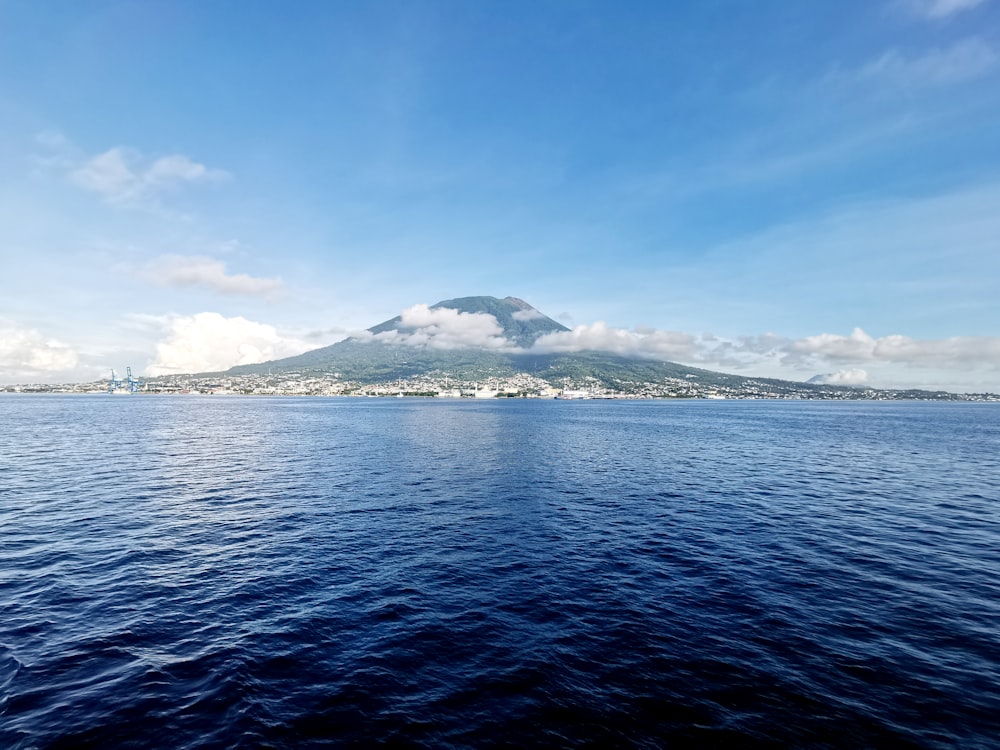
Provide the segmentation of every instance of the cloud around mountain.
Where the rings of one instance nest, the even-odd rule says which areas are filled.
[[[849,336],[825,333],[796,339],[771,334],[727,340],[708,334],[694,334],[654,329],[629,330],[609,327],[600,322],[590,325],[577,326],[571,332],[550,334],[540,338],[532,349],[536,351],[565,353],[592,350],[651,359],[670,359],[690,364],[740,369],[759,366],[768,361],[791,367],[820,369],[832,365],[893,364],[911,367],[977,366],[1000,371],[1000,337],[956,337],[934,340],[920,340],[900,335],[892,335],[874,338],[858,327]],[[837,378],[827,382],[858,383],[868,378],[857,369],[846,369],[829,376]]]
[[[809,379],[807,382],[816,384],[829,385],[865,385],[869,380],[869,375],[866,370],[859,368],[852,368],[834,372],[817,375]]]
[[[631,331],[625,329],[609,327],[601,320],[593,324],[576,326],[570,331],[549,333],[539,337],[529,351],[543,353],[567,353],[585,351],[600,351],[626,356],[662,359],[687,359],[698,356],[698,340],[695,336],[685,333],[652,329],[638,329]]]
[[[940,368],[959,364],[991,371],[1000,370],[1000,337],[958,337],[935,340],[919,340],[897,334],[876,338],[857,327],[848,335],[825,333],[795,339],[770,333],[729,339],[705,333],[697,334],[644,327],[629,329],[611,327],[602,321],[576,326],[570,330],[554,330],[538,335],[530,345],[516,345],[496,316],[485,312],[466,312],[446,307],[418,304],[403,311],[390,330],[378,330],[355,336],[355,341],[443,350],[475,348],[519,354],[568,354],[584,352],[602,352],[630,358],[676,362],[703,367],[747,371],[771,368],[801,373],[820,372],[815,382],[850,385],[867,384],[871,374],[861,366],[901,366],[907,368]],[[533,308],[513,312],[512,320],[551,320]]]
[[[466,312],[444,307],[432,307],[426,304],[418,304],[401,311],[399,328],[372,333],[367,331],[355,337],[359,341],[371,341],[385,344],[427,348],[441,350],[475,348],[498,350],[511,350],[515,348],[513,343],[505,337],[503,328],[493,314],[475,312]]]

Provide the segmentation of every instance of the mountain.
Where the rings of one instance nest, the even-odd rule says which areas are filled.
[[[234,367],[225,373],[233,376],[296,373],[305,376],[335,375],[341,380],[365,384],[387,383],[427,376],[440,380],[471,383],[493,378],[508,378],[524,373],[559,387],[570,385],[637,394],[706,395],[714,392],[742,396],[857,397],[864,389],[733,375],[690,367],[672,362],[633,358],[597,351],[546,353],[532,351],[531,345],[541,337],[570,330],[519,298],[479,296],[446,300],[431,306],[418,305],[393,318],[372,327],[361,335],[293,357],[257,364]],[[933,395],[923,392],[905,395],[901,397],[922,397]]]
[[[419,329],[400,315],[367,329],[368,337],[355,337],[293,357],[252,365],[236,366],[227,372],[234,375],[296,371],[316,373],[340,373],[342,378],[367,383],[390,381],[436,371],[447,372],[457,379],[477,380],[487,373],[514,374],[513,354],[502,347],[418,346],[397,343],[417,333]],[[508,350],[528,347],[539,337],[547,333],[569,331],[566,327],[546,316],[521,299],[480,296],[445,300],[429,307],[430,311],[455,310],[460,323],[462,315],[484,314],[494,317],[500,329],[490,341],[494,344],[505,344]]]
[[[671,379],[707,387],[740,387],[752,379],[689,367],[675,363],[631,358],[604,352],[532,353],[529,347],[544,334],[564,332],[570,330],[517,297],[474,296],[445,300],[428,307],[418,306],[368,329],[365,335],[355,337],[293,357],[231,368],[226,374],[233,375],[298,372],[304,375],[326,375],[336,373],[341,379],[370,384],[396,381],[430,374],[468,382],[527,373],[555,385],[586,382],[616,391]],[[461,337],[449,343],[447,333],[484,323],[484,316],[493,316],[485,319],[490,335],[480,337],[479,345],[461,346]],[[818,387],[788,383],[796,389]],[[778,384],[784,381],[754,381]]]

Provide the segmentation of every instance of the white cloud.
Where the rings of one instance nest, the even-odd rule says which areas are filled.
[[[480,348],[494,349],[509,349],[513,346],[503,335],[503,329],[493,315],[482,313],[467,313],[449,308],[431,308],[425,304],[418,304],[401,312],[401,325],[404,330],[392,330],[373,335],[360,336],[358,340],[436,349]]]
[[[984,4],[985,0],[911,0],[908,4],[910,10],[920,16],[930,19],[941,19],[950,17],[958,13],[969,10]]]
[[[831,360],[854,361],[872,359],[877,345],[877,341],[859,328],[855,328],[849,336],[825,333],[801,339],[790,344],[790,351],[809,356],[820,356]]]
[[[65,372],[75,368],[78,362],[78,355],[72,348],[33,329],[24,327],[11,323],[0,322],[0,379],[22,382],[26,379],[51,376],[56,373]]]
[[[958,42],[952,46],[944,49],[935,49],[918,56],[909,57],[894,49],[889,51],[858,69],[852,77],[859,79],[883,82],[893,86],[904,88],[952,84],[980,76],[994,68],[1000,58],[994,48],[979,38],[970,38]]]
[[[698,334],[643,328],[631,330],[612,328],[599,321],[592,325],[579,325],[569,332],[550,333],[540,337],[529,351],[543,353],[569,353],[592,350],[645,359],[667,360],[710,369],[739,370],[751,376],[766,376],[800,380],[819,369],[841,368],[813,378],[813,382],[848,384],[869,383],[869,372],[855,365],[874,366],[884,373],[911,371],[953,373],[954,382],[960,382],[971,372],[1000,373],[1000,337],[959,337],[921,340],[899,335],[874,338],[858,327],[849,336],[826,333],[795,339],[770,333],[727,339],[706,333]]]
[[[540,353],[571,353],[585,351],[601,351],[628,357],[675,361],[692,365],[740,369],[757,366],[764,362],[781,362],[792,340],[773,334],[740,337],[732,340],[724,339],[709,333],[696,334],[638,326],[632,330],[608,327],[602,320],[590,325],[579,325],[567,332],[554,332],[541,336],[528,351]]]
[[[511,314],[513,319],[521,322],[525,322],[546,317],[545,315],[539,311],[533,308],[529,309],[518,310]]]
[[[136,150],[124,147],[114,147],[105,152],[89,158],[85,163],[72,171],[70,177],[79,186],[96,193],[113,203],[128,203],[151,195],[160,190],[185,183],[220,181],[230,176],[225,171],[211,168],[178,154],[165,156],[151,161]]]
[[[602,320],[590,325],[580,325],[567,332],[554,332],[542,335],[533,344],[530,351],[544,353],[564,353],[588,350],[604,351],[626,356],[663,359],[690,359],[697,356],[697,338],[691,334],[651,329],[637,329],[633,331],[608,327]]]
[[[837,370],[836,372],[817,375],[807,381],[811,383],[839,385],[861,385],[866,384],[869,380],[869,375],[866,370],[857,368]]]
[[[140,180],[128,164],[123,150],[115,148],[92,158],[83,166],[73,172],[71,176],[74,182],[84,188],[101,194],[112,199],[121,199],[129,196],[138,191]]]
[[[208,257],[196,256],[166,255],[153,260],[145,267],[143,275],[155,283],[166,286],[200,286],[212,289],[223,294],[257,296],[272,299],[283,289],[283,282],[279,279],[253,277],[245,274],[227,274],[225,263]]]
[[[166,335],[156,346],[156,359],[146,370],[147,375],[154,376],[182,373],[221,371],[236,365],[251,364],[297,355],[314,347],[296,338],[283,336],[272,326],[251,321],[241,317],[227,318],[215,312],[204,312],[191,316],[180,316],[169,319],[166,324]]]
[[[212,170],[182,155],[171,155],[161,158],[152,163],[143,176],[144,180],[150,184],[167,184],[186,181],[194,182],[208,180],[219,179],[225,175],[219,170]]]
[[[813,382],[861,385],[870,381],[870,372],[857,365],[875,367],[880,373],[912,371],[954,373],[956,384],[969,372],[1000,373],[1000,337],[957,337],[926,341],[895,334],[876,338],[857,327],[848,335],[825,333],[794,339],[772,333],[726,339],[709,333],[694,334],[638,326],[632,330],[610,327],[602,321],[540,336],[527,350],[518,350],[504,338],[502,328],[492,315],[417,305],[402,312],[400,330],[392,330],[373,335],[365,331],[353,337],[358,340],[437,349],[483,348],[544,354],[563,354],[587,351],[601,351],[627,357],[675,362],[712,369],[737,370],[751,375],[803,380],[819,370],[825,373],[813,377]]]
[[[848,336],[824,333],[793,342],[785,355],[787,359],[794,360],[800,357],[831,362],[860,363],[871,361],[918,367],[949,367],[956,368],[983,367],[989,369],[1000,369],[1000,337],[981,336],[973,337],[954,337],[943,339],[915,339],[900,335],[890,335],[876,339],[857,328]]]

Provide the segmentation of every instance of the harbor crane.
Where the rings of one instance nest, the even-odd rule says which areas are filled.
[[[128,366],[126,378],[124,380],[116,376],[114,369],[111,370],[111,377],[108,384],[108,393],[113,394],[117,390],[126,390],[130,394],[138,393],[143,385],[138,379],[134,378],[130,366]]]
[[[127,368],[127,377],[128,389],[130,393],[138,393],[140,389],[143,384],[138,380],[134,378],[132,374],[131,368],[129,365]]]
[[[111,377],[108,386],[108,393],[113,394],[116,389],[121,389],[123,386],[123,381],[119,378],[117,378],[114,370],[112,367],[111,372]]]

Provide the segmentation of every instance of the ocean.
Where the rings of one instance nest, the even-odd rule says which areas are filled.
[[[1000,747],[1000,404],[918,402],[574,401],[11,395],[0,397],[0,748],[659,747]]]

